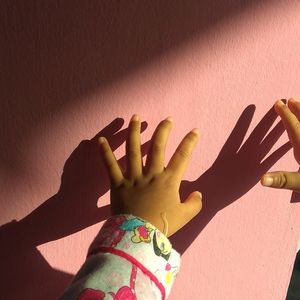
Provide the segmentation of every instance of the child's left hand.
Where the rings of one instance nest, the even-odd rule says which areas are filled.
[[[202,207],[202,197],[200,192],[192,192],[185,201],[181,203],[179,192],[179,187],[185,170],[192,152],[198,140],[199,133],[199,129],[194,129],[185,136],[170,160],[166,169],[164,166],[164,159],[165,149],[169,133],[172,127],[173,121],[170,117],[162,121],[156,129],[151,140],[151,149],[147,156],[147,160],[144,168],[142,162],[140,140],[140,132],[141,124],[138,117],[134,115],[131,120],[129,126],[129,132],[126,144],[127,170],[126,177],[122,172],[114,155],[106,139],[102,137],[98,139],[103,157],[111,182],[111,210],[112,214],[131,214],[146,220],[163,232],[168,236],[172,235],[187,223],[199,213]]]

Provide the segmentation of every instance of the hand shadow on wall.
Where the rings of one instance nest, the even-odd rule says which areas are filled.
[[[50,117],[86,104],[86,96],[110,89],[116,89],[115,84],[127,77],[132,73],[148,67],[149,64],[165,61],[165,55],[181,46],[186,47],[186,43],[195,38],[205,47],[208,41],[208,36],[212,36],[213,40],[209,44],[213,43],[215,34],[219,35],[221,26],[250,10],[250,16],[256,4],[267,2],[262,0],[215,0],[189,1],[181,0],[163,1],[159,0],[145,1],[121,1],[117,0],[103,1],[94,0],[86,1],[79,0],[49,1],[28,0],[24,1],[12,0],[1,0],[0,5],[0,56],[1,62],[0,91],[0,129],[1,143],[6,147],[0,147],[0,164],[2,169],[12,176],[23,174],[23,165],[19,153],[23,147],[27,147],[30,140],[28,136],[34,136],[38,127],[49,121]],[[14,142],[19,139],[23,142],[19,146]],[[104,97],[101,101],[106,102],[108,98]],[[262,9],[260,4],[257,9]]]
[[[1,257],[5,257],[2,267],[1,277],[2,287],[1,296],[7,299],[55,299],[61,294],[73,276],[52,268],[36,248],[39,245],[69,235],[106,219],[109,215],[109,207],[97,208],[96,204],[99,197],[109,191],[109,182],[104,170],[96,142],[100,135],[106,136],[114,151],[125,141],[127,129],[123,130],[115,134],[123,125],[122,119],[116,119],[91,140],[81,142],[68,159],[65,164],[59,192],[19,222],[11,222],[0,228]],[[290,142],[285,144],[260,163],[284,131],[283,125],[279,122],[270,133],[263,139],[273,124],[277,116],[272,108],[263,118],[239,150],[254,113],[256,106],[250,105],[243,112],[229,137],[211,168],[193,182],[183,182],[180,192],[183,198],[195,189],[202,192],[204,201],[202,212],[181,230],[171,237],[174,246],[180,253],[184,252],[216,213],[242,196],[254,186],[259,180],[261,175],[266,171],[291,148]],[[148,151],[149,141],[142,146],[143,156]],[[118,160],[124,170],[125,158]],[[142,132],[145,128],[146,123],[142,123]]]
[[[106,219],[110,216],[109,205],[98,208],[97,204],[99,197],[109,191],[110,185],[97,142],[99,136],[105,136],[109,142],[113,151],[118,148],[126,139],[128,128],[119,131],[125,120],[117,118],[90,140],[83,140],[72,153],[65,163],[61,180],[61,185],[58,192],[24,218],[18,222],[13,221],[0,227],[0,240],[1,246],[0,250],[1,264],[1,299],[43,299],[48,300],[57,298],[63,291],[74,276],[52,268],[40,253],[36,247],[43,244],[72,234]],[[142,151],[143,157],[147,152],[149,142],[142,144]],[[126,161],[124,156],[118,161],[120,165],[124,170]],[[142,122],[141,131],[146,130],[147,122]]]
[[[248,192],[260,179],[262,175],[270,169],[292,146],[290,142],[284,144],[267,157],[267,155],[284,131],[284,127],[281,121],[269,132],[278,115],[273,107],[268,111],[251,133],[246,141],[243,143],[244,138],[249,127],[255,111],[255,105],[249,105],[243,112],[212,166],[202,175],[196,180],[192,182],[183,181],[180,188],[181,199],[185,199],[191,192],[196,190],[201,191],[203,198],[203,203],[201,212],[190,222],[177,232],[170,239],[175,249],[183,253],[196,238],[214,216],[218,212],[238,199]]]

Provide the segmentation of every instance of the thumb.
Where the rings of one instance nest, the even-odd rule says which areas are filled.
[[[184,202],[183,204],[185,207],[187,213],[191,220],[194,217],[201,211],[202,207],[202,195],[200,192],[196,191],[190,194]]]
[[[261,179],[261,184],[264,186],[282,189],[287,189],[296,191],[300,192],[300,172],[291,172],[280,171],[276,172],[272,172],[264,174]]]

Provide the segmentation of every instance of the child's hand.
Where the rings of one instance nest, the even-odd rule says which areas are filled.
[[[199,129],[194,129],[186,135],[176,150],[169,162],[168,166],[164,168],[164,161],[165,149],[167,141],[173,122],[172,118],[168,118],[160,122],[153,135],[151,141],[151,147],[147,157],[145,166],[143,168],[140,145],[140,128],[141,124],[138,117],[134,115],[129,124],[129,132],[126,144],[127,170],[126,175],[122,172],[110,147],[106,139],[102,137],[98,139],[106,167],[108,171],[111,183],[111,210],[112,214],[131,214],[144,219],[151,223],[168,236],[172,235],[198,214],[202,206],[202,195],[198,192],[194,192],[189,195],[185,202],[181,203],[179,193],[179,187],[185,170],[192,152],[198,140],[199,133]]]
[[[292,144],[294,152],[294,156],[298,164],[300,165],[300,103],[295,100],[291,98],[286,106],[281,100],[276,101],[275,106],[274,105],[276,111],[280,116],[285,127],[287,131],[290,141]],[[262,176],[261,181],[262,185],[271,187],[276,188],[284,189],[288,189],[300,192],[300,172],[293,172],[279,171],[277,172],[271,172],[267,173]]]

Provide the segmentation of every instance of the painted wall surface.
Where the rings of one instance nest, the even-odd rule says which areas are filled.
[[[290,146],[281,147],[288,139],[271,106],[279,98],[300,97],[300,0],[277,0],[143,1],[6,1],[0,3],[1,40],[0,95],[1,99],[0,120],[1,141],[0,145],[1,257],[1,299],[53,299],[60,294],[84,260],[88,246],[109,214],[109,184],[94,138],[103,134],[108,137],[123,165],[127,124],[132,114],[137,113],[145,121],[142,141],[147,143],[159,121],[170,115],[176,119],[167,146],[166,160],[170,158],[183,136],[195,126],[201,130],[200,140],[193,154],[180,191],[183,199],[190,191],[199,190],[203,193],[203,209],[199,216],[172,238],[173,246],[182,253],[182,269],[169,299],[281,300],[285,298],[300,236],[300,197],[290,192],[263,188],[258,181],[266,170],[298,170]]]

